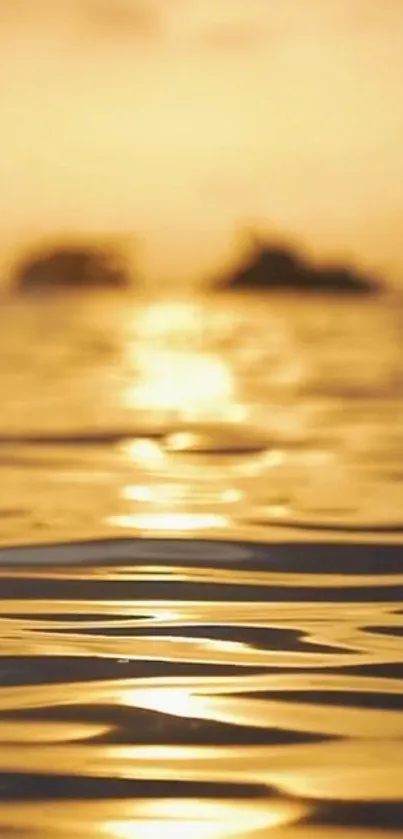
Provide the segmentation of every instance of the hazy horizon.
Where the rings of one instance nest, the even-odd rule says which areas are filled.
[[[0,8],[0,59],[5,82],[1,99],[0,178],[2,202],[1,257],[5,265],[18,248],[45,239],[77,234],[139,237],[139,268],[151,281],[191,283],[220,268],[235,253],[237,233],[255,224],[275,237],[294,243],[320,259],[335,258],[403,284],[403,256],[400,243],[403,216],[401,131],[403,126],[403,6],[396,0],[305,0],[304,4],[294,0],[223,0],[59,0],[57,7],[48,0],[17,0]]]

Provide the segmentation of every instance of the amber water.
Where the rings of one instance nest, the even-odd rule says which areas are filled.
[[[29,839],[86,837],[175,839],[373,837],[403,833],[403,363],[400,300],[364,301],[276,299],[147,301],[93,298],[3,302],[0,367],[0,836]]]

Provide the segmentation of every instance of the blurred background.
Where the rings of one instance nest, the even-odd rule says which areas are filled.
[[[274,537],[276,526],[400,530],[403,468],[401,329],[402,314],[403,124],[403,7],[397,0],[305,0],[214,0],[17,0],[0,7],[0,62],[4,86],[0,102],[1,301],[0,418],[4,496],[1,539],[15,543],[108,533],[179,532],[252,533],[263,540]]]
[[[0,159],[2,323],[0,373],[4,482],[3,539],[18,542],[106,532],[215,529],[234,533],[256,519],[266,527],[277,521],[400,528],[401,378],[402,262],[400,232],[403,216],[401,129],[402,125],[403,9],[396,0],[337,0],[275,3],[268,0],[75,0],[17,0],[0,8],[0,61],[2,72]],[[309,503],[298,495],[297,484],[306,485],[306,472],[318,477]],[[237,478],[227,482],[231,457]]]
[[[402,723],[403,343],[403,1],[381,0],[0,0],[0,835],[9,839],[158,839],[380,839],[403,835]]]
[[[299,241],[313,256],[357,261],[369,270],[381,271],[392,285],[400,285],[402,269],[401,232],[403,210],[401,138],[403,119],[401,84],[403,69],[403,9],[399,0],[282,0],[136,0],[2,0],[0,14],[0,62],[3,81],[0,108],[1,257],[3,269],[27,243],[49,237],[100,235],[124,237],[127,250],[133,237],[140,242],[132,265],[145,282],[161,288],[196,287],[213,271],[233,260],[240,229],[257,225],[273,235]]]

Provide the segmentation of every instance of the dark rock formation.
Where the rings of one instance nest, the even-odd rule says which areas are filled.
[[[380,284],[374,279],[360,274],[346,267],[340,266],[328,266],[316,267],[308,263],[290,249],[280,246],[272,246],[265,242],[255,241],[251,250],[241,265],[233,273],[221,278],[212,285],[218,290],[231,291],[288,291],[343,294],[371,294],[380,290]]]
[[[66,246],[40,252],[28,258],[18,267],[14,277],[14,287],[21,292],[31,292],[43,290],[127,289],[130,285],[130,278],[117,254],[112,251],[93,246]]]

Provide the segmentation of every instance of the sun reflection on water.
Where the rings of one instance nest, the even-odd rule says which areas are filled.
[[[178,413],[185,418],[194,414],[231,414],[235,400],[235,384],[233,372],[222,357],[201,349],[206,343],[204,336],[206,325],[203,309],[196,304],[179,302],[155,304],[136,312],[135,339],[127,345],[125,353],[137,372],[134,382],[125,390],[124,399],[126,408]]]
[[[141,806],[141,818],[131,819],[105,823],[102,828],[103,835],[112,839],[158,839],[162,835],[167,839],[228,839],[232,837],[250,835],[258,831],[276,828],[294,822],[303,815],[303,808],[295,803],[271,801],[243,801],[179,800],[174,801],[164,800],[149,801]]]
[[[132,381],[123,393],[124,406],[131,412],[147,412],[154,423],[161,423],[164,440],[140,438],[124,443],[120,449],[121,458],[134,475],[120,491],[120,508],[107,521],[108,525],[127,530],[164,533],[215,530],[228,528],[229,520],[226,514],[229,505],[239,503],[241,495],[235,486],[226,492],[215,487],[199,489],[195,488],[194,467],[173,458],[188,447],[203,445],[204,432],[211,446],[209,425],[213,422],[216,435],[225,443],[226,434],[235,434],[244,416],[238,396],[234,371],[222,355],[209,352],[206,313],[199,303],[186,301],[150,304],[135,312],[125,351],[129,368],[133,370]],[[179,426],[176,435],[172,435],[172,424]]]
[[[121,445],[121,452],[123,459],[131,464],[135,467],[140,467],[147,470],[153,470],[157,467],[163,465],[165,458],[164,452],[160,445],[155,441],[147,439],[137,439]]]
[[[175,301],[171,300],[152,304],[143,308],[140,319],[136,324],[137,334],[145,341],[166,338],[170,339],[185,336],[187,341],[204,332],[206,321],[206,314],[202,307],[193,301]]]
[[[184,532],[226,528],[229,523],[227,517],[219,515],[209,514],[200,514],[165,512],[163,513],[148,513],[134,514],[110,517],[108,521],[112,525],[126,529],[132,529],[150,532],[154,531],[163,533],[176,532]]]
[[[213,355],[186,350],[179,351],[168,347],[160,350],[139,348],[136,361],[139,367],[139,380],[130,387],[126,394],[126,403],[128,407],[160,411],[176,411],[185,416],[198,412],[206,411],[210,414],[228,407],[232,405],[234,390],[233,378],[227,365],[220,359]]]

